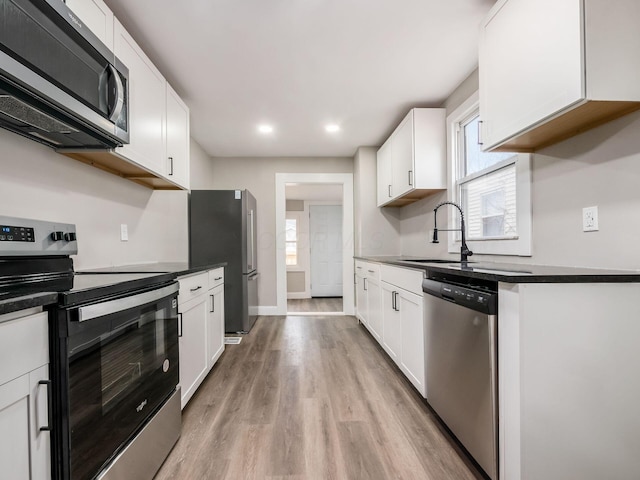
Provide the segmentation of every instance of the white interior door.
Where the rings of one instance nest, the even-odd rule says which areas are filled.
[[[311,297],[342,297],[342,205],[310,205],[310,259]]]

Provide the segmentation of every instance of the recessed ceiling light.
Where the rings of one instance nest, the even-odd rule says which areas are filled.
[[[260,133],[267,134],[272,133],[274,130],[273,126],[264,124],[258,126],[258,130]]]
[[[329,124],[325,126],[325,130],[330,133],[334,133],[340,131],[340,126],[336,124]]]

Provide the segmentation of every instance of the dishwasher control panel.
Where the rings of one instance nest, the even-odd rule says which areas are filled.
[[[455,285],[431,279],[425,279],[423,282],[423,292],[483,313],[493,315],[497,314],[497,293]]]

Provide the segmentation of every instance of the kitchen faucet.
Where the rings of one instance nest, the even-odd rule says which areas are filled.
[[[434,210],[434,226],[432,243],[439,243],[438,237],[437,220],[437,212],[439,208],[445,205],[450,205],[456,207],[460,213],[461,218],[460,229],[441,229],[441,231],[461,231],[461,262],[466,263],[469,256],[473,256],[473,252],[469,250],[465,240],[465,232],[464,215],[462,210],[460,206],[453,202],[446,201],[437,205]]]

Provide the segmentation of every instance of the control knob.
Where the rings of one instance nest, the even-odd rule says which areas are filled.
[[[74,232],[69,232],[64,234],[64,240],[68,242],[75,241],[76,241],[76,233]]]
[[[63,232],[59,231],[55,231],[51,233],[50,237],[52,241],[61,241],[63,238]]]

